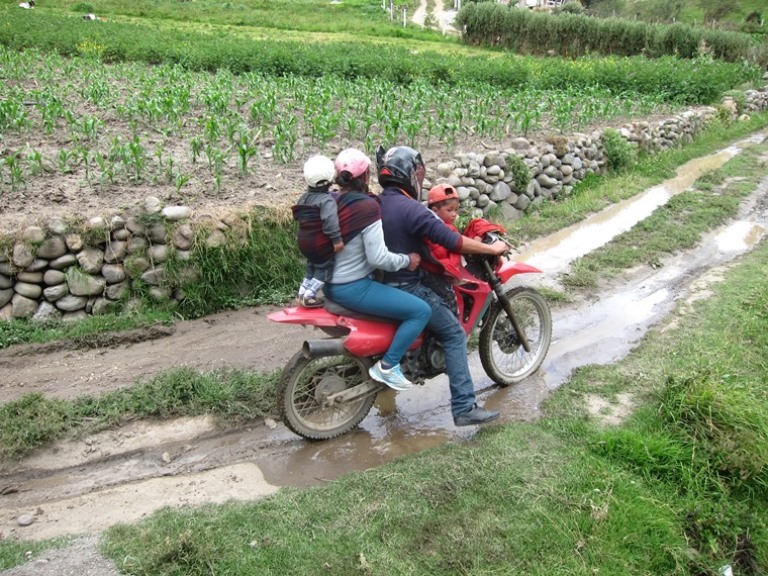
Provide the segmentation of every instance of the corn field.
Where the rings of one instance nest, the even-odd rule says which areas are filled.
[[[121,181],[171,184],[180,189],[192,178],[204,178],[209,186],[219,190],[225,177],[242,177],[257,169],[262,158],[286,164],[299,160],[311,152],[331,150],[354,144],[372,152],[379,143],[405,143],[417,147],[435,144],[458,148],[469,139],[501,142],[536,131],[573,132],[597,122],[623,116],[645,116],[670,109],[660,96],[615,94],[604,88],[546,90],[505,90],[486,85],[447,85],[416,81],[405,87],[383,80],[268,76],[254,73],[235,75],[225,70],[214,74],[188,72],[178,66],[123,63],[109,66],[86,58],[69,59],[33,51],[15,52],[0,47],[0,63],[6,80],[0,88],[0,183],[13,188],[25,186],[29,179],[44,173],[79,174],[90,185],[97,187]]]

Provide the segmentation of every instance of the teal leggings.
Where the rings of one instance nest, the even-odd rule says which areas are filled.
[[[401,321],[388,350],[382,359],[384,365],[390,367],[399,364],[406,351],[426,326],[432,314],[431,307],[420,298],[396,288],[382,284],[367,277],[360,280],[341,284],[326,284],[323,291],[330,299],[354,311]]]

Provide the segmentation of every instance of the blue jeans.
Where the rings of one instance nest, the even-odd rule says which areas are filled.
[[[476,400],[474,385],[468,364],[466,335],[457,317],[447,306],[443,299],[433,291],[419,282],[402,286],[400,289],[420,298],[428,304],[432,311],[427,327],[442,345],[445,353],[446,371],[448,376],[451,396],[451,410],[454,417],[472,409]]]
[[[331,258],[321,263],[314,263],[308,260],[306,262],[304,279],[309,280],[314,278],[322,282],[326,282],[331,279],[334,267],[334,259],[332,256]]]
[[[341,284],[326,284],[323,290],[330,299],[354,311],[402,321],[396,331],[391,344],[382,360],[385,365],[392,366],[399,364],[406,351],[424,329],[432,313],[430,306],[419,298],[408,294],[396,288],[377,282],[367,277],[360,280]]]

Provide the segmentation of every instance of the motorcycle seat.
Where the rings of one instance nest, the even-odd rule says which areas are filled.
[[[395,321],[391,319],[360,312],[349,309],[338,303],[331,300],[325,297],[323,306],[326,311],[336,315],[371,321],[389,323],[394,323]]]

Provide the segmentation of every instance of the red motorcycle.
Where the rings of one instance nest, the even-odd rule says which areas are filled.
[[[369,378],[368,369],[387,351],[397,325],[388,320],[352,311],[327,300],[324,308],[291,307],[268,315],[271,321],[318,327],[331,338],[307,340],[283,370],[278,390],[278,407],[282,420],[291,431],[309,440],[322,440],[337,437],[356,427],[369,412],[378,393],[388,387]],[[460,270],[460,283],[455,285],[460,322],[468,336],[474,329],[479,329],[479,354],[484,371],[498,385],[507,386],[518,382],[535,372],[543,362],[551,342],[551,313],[545,300],[535,288],[521,286],[505,289],[503,285],[516,275],[542,272],[535,267],[494,256],[468,256],[466,267]],[[445,371],[444,349],[427,330],[413,344],[401,362],[402,371],[411,382],[419,384]],[[501,237],[494,234],[486,241],[491,242]]]

